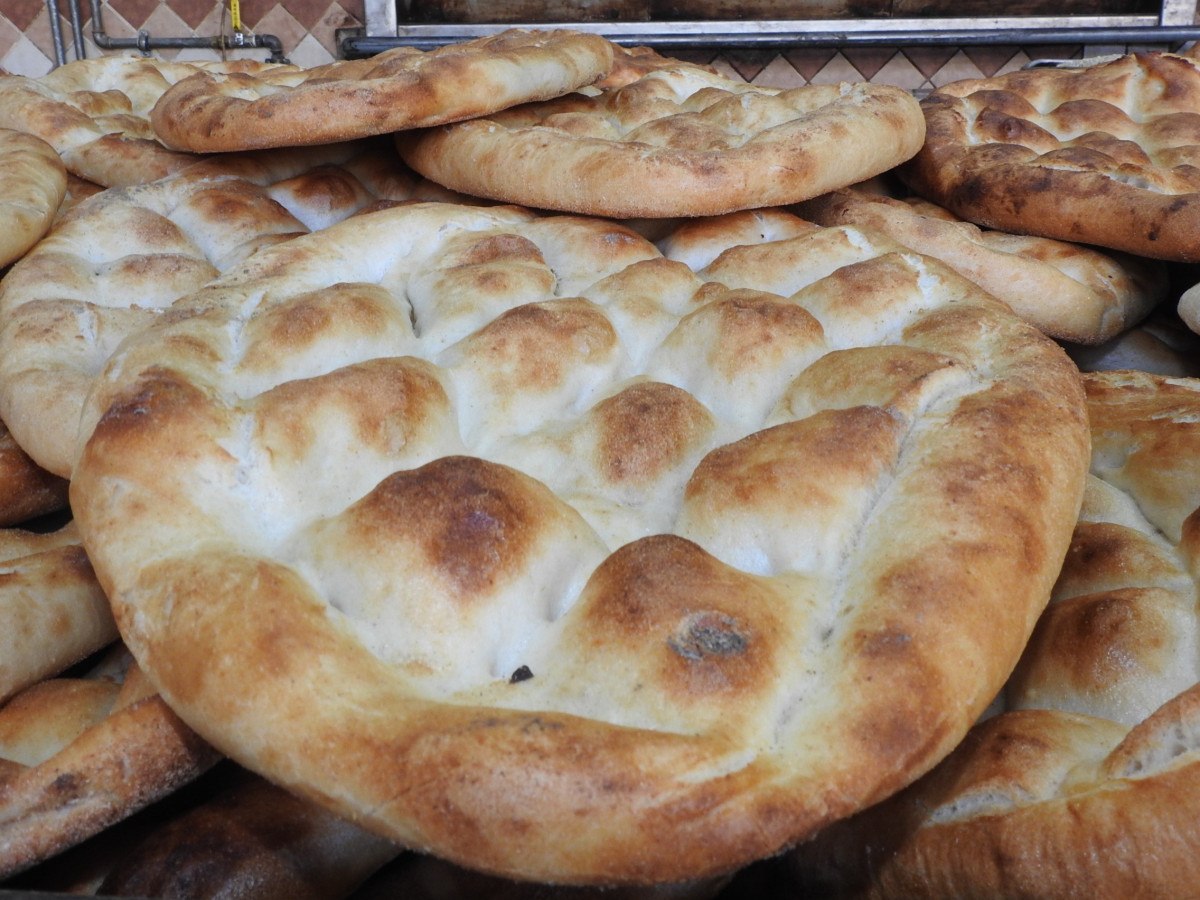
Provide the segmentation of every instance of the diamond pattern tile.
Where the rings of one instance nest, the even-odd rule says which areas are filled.
[[[161,4],[156,0],[108,0],[107,5],[120,16],[136,30],[141,28],[149,17]],[[102,13],[107,30],[108,16]]]
[[[922,75],[928,79],[938,72],[955,54],[955,48],[949,47],[927,46],[929,47],[907,47],[903,48],[903,54]]]
[[[757,86],[785,89],[789,89],[803,86],[807,83],[805,78],[782,56],[775,56],[752,81]]]
[[[165,0],[166,5],[182,19],[191,30],[195,31],[208,15],[210,8],[208,4],[196,2],[196,0]]]
[[[293,52],[303,39],[308,36],[308,29],[294,18],[291,13],[291,3],[287,10],[281,5],[275,6],[262,17],[254,27],[255,32],[263,34],[272,34],[279,38],[283,46],[285,52],[293,62],[296,62]]]
[[[786,51],[783,55],[800,75],[809,81],[828,64],[837,51],[831,48],[798,48],[798,49]]]
[[[865,80],[870,81],[898,53],[897,48],[875,47],[861,47],[857,48],[847,48],[842,51],[843,55],[861,76]]]
[[[755,78],[774,57],[775,53],[768,50],[731,50],[725,54],[726,59],[743,80],[752,82]]]
[[[981,72],[986,77],[992,77],[1013,57],[1014,51],[1013,47],[995,46],[984,46],[982,47],[966,47],[963,51],[968,58]]]
[[[4,0],[3,9],[3,15],[19,32],[23,32],[36,17],[45,7],[43,0]]]

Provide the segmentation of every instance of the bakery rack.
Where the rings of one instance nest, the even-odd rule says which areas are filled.
[[[1174,48],[1200,38],[1200,28],[1195,26],[1196,0],[1163,0],[1157,9],[1111,14],[960,16],[877,15],[857,18],[833,17],[812,18],[694,19],[646,21],[465,21],[457,22],[417,21],[405,4],[410,0],[364,0],[365,27],[345,30],[339,35],[339,54],[348,57],[369,56],[400,45],[426,49],[488,34],[511,27],[564,28],[596,33],[622,45],[646,45],[660,49],[777,49],[793,47],[934,45],[953,46],[1058,44],[1115,45],[1168,45]]]

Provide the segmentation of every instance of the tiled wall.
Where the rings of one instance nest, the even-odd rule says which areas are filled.
[[[1020,67],[1033,58],[1072,58],[1127,50],[1120,46],[1056,46],[912,47],[898,48],[821,49],[806,48],[778,53],[774,51],[698,52],[679,54],[715,65],[727,74],[760,84],[782,87],[847,80],[869,80],[923,92],[953,80],[991,75]],[[328,62],[336,57],[335,29],[362,25],[363,0],[240,0],[242,24],[253,32],[278,36],[291,63],[307,66]],[[129,38],[144,30],[154,37],[211,36],[230,33],[228,0],[105,0],[100,11],[105,32],[112,37]],[[14,74],[40,76],[54,66],[54,50],[45,0],[4,0],[0,9],[0,67]],[[87,57],[103,55],[90,40],[92,34],[90,0],[79,0]],[[74,59],[68,0],[57,0],[69,59]],[[216,58],[218,52],[206,49],[154,51],[165,58]],[[266,50],[244,50],[233,55],[266,59]]]

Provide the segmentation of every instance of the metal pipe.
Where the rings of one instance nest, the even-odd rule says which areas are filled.
[[[61,66],[66,62],[66,55],[58,9],[57,0],[46,0],[49,21],[54,48],[56,65]]]
[[[69,0],[69,9],[75,55],[76,59],[84,59],[86,54],[86,49],[84,44],[82,28],[82,19],[79,4],[79,0]]]
[[[661,48],[771,48],[852,46],[956,46],[1066,44],[1181,44],[1200,39],[1200,26],[1074,26],[1022,28],[930,28],[927,23],[914,22],[908,27],[895,27],[895,20],[886,27],[870,27],[875,23],[823,21],[776,21],[749,28],[744,24],[718,21],[643,23],[536,23],[515,25],[457,26],[421,25],[399,26],[397,36],[349,35],[342,39],[339,50],[344,57],[369,56],[400,46],[429,49],[507,28],[567,28],[594,32],[623,45],[643,44]]]
[[[222,51],[231,49],[264,48],[270,51],[269,62],[288,63],[278,36],[267,34],[245,35],[238,31],[231,38],[224,35],[184,37],[155,37],[144,31],[139,31],[137,38],[114,38],[104,33],[99,0],[91,0],[93,40],[100,49],[136,49],[147,55],[155,49],[207,48]]]

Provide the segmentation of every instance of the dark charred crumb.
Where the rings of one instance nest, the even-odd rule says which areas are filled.
[[[510,675],[509,684],[516,684],[533,678],[534,676],[530,668],[526,665],[521,665]]]
[[[749,643],[747,638],[737,630],[737,621],[728,616],[711,612],[691,616],[684,622],[680,632],[668,639],[668,646],[681,657],[693,661],[713,656],[720,657],[736,656],[744,653]]]

